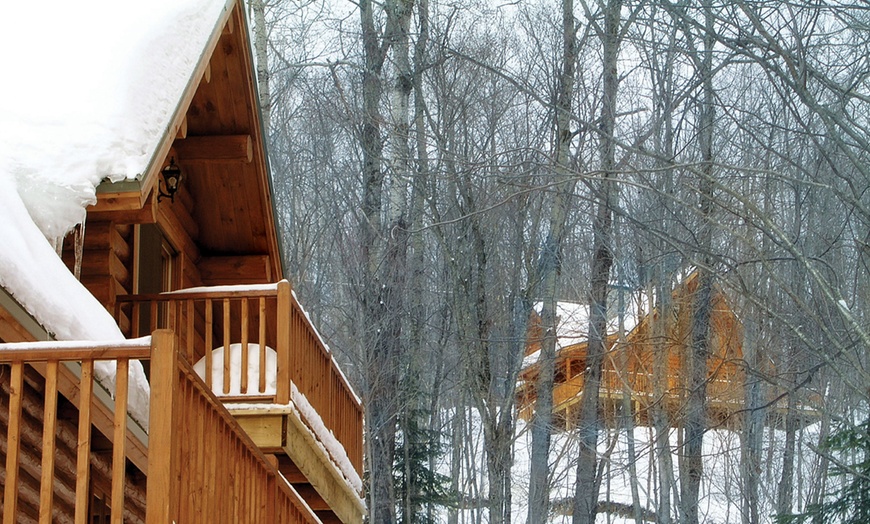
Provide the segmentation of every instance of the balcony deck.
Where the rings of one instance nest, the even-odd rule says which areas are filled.
[[[110,523],[145,522],[151,524],[200,520],[211,522],[282,522],[314,524],[320,521],[295,489],[282,478],[277,459],[263,454],[178,351],[178,340],[173,333],[162,329],[149,339],[106,345],[49,342],[22,344],[0,344],[0,362],[8,409],[3,410],[6,438],[1,442],[5,465],[3,472],[3,524],[34,522],[91,522],[94,515],[103,515]],[[128,411],[128,370],[131,360],[145,360],[151,358],[150,428],[146,437],[129,422]],[[111,361],[116,368],[113,398],[105,395],[104,386],[94,378],[95,364]]]
[[[178,334],[179,350],[186,360],[203,372],[205,386],[215,394],[262,451],[276,457],[280,470],[324,521],[361,522],[364,509],[362,498],[362,408],[359,400],[294,295],[287,280],[275,284],[188,289],[168,293],[119,296],[115,313],[119,323],[131,338],[160,329],[169,329]],[[275,359],[274,368],[270,368],[269,358]]]

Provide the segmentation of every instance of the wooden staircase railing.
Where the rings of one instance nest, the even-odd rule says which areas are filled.
[[[178,351],[174,334],[167,330],[158,330],[153,335],[151,415],[149,445],[149,472],[147,484],[148,524],[161,524],[171,522],[223,522],[246,523],[279,522],[314,524],[320,522],[298,495],[278,473],[274,464],[264,456]]]

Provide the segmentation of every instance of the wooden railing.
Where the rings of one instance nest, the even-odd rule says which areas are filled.
[[[111,508],[111,522],[142,522],[145,515],[143,501],[136,499],[126,472],[128,431],[127,422],[128,367],[131,359],[148,358],[151,348],[147,342],[120,346],[91,347],[56,343],[0,344],[0,363],[8,367],[1,397],[8,402],[8,410],[0,409],[5,414],[6,436],[3,446],[6,458],[4,476],[3,524],[31,521],[89,523],[88,509],[91,495],[91,474],[105,473],[109,478],[109,493],[103,493],[102,502]],[[96,361],[113,361],[117,367],[116,390],[112,420],[95,420],[105,417],[104,404],[95,398],[102,387],[93,382]],[[113,444],[110,462],[93,449],[92,425],[100,428]],[[60,414],[68,412],[69,402],[78,408],[77,425]]]
[[[6,436],[0,443],[4,457],[2,524],[25,522],[91,522],[96,513],[106,509],[108,522],[117,523],[221,522],[314,524],[319,521],[278,472],[274,464],[263,455],[180,354],[174,333],[161,329],[152,338],[112,345],[64,343],[0,344],[0,399],[7,405],[0,408],[0,421],[6,425]],[[128,369],[132,359],[151,359],[150,426],[144,450],[145,462],[137,460],[131,441],[142,442],[131,437],[135,425],[128,425]],[[116,365],[114,401],[95,379],[95,367],[105,367],[107,361]],[[107,441],[112,459],[104,458]],[[72,406],[78,414],[70,417]]]
[[[654,395],[653,378],[649,373],[635,372],[619,372],[611,368],[602,370],[600,389],[601,395],[611,398],[620,398],[626,390],[633,399],[643,403],[655,402]],[[721,407],[731,405],[737,410],[742,400],[743,390],[742,378],[725,378],[714,376],[707,382],[707,396],[710,403]],[[584,387],[584,374],[580,373],[554,385],[553,404],[555,408],[577,402]],[[686,384],[681,376],[670,374],[665,377],[666,384],[662,387],[668,401],[678,401],[686,396]],[[520,407],[522,416],[531,416],[531,407],[521,403]],[[678,406],[682,404],[678,402],[673,405]]]
[[[319,521],[255,445],[178,351],[174,333],[160,329],[153,334],[154,348],[151,364],[152,401],[149,452],[149,473],[147,483],[148,524],[160,524],[174,522],[212,522],[259,523],[267,522],[314,523]]]
[[[267,402],[285,405],[291,401],[291,382],[317,412],[326,427],[344,448],[358,474],[362,473],[362,410],[359,400],[293,294],[287,280],[275,284],[254,286],[224,286],[213,288],[199,288],[159,294],[118,296],[116,315],[120,325],[129,325],[128,336],[134,337],[157,329],[168,328],[178,333],[182,353],[188,361],[194,363],[203,358],[205,370],[212,370],[212,350],[219,347],[228,348],[233,344],[241,344],[239,369],[234,369],[230,351],[223,351],[223,378],[236,376],[244,397],[231,395],[230,380],[223,380],[223,389],[214,392],[225,401]],[[259,362],[264,362],[269,347],[277,353],[277,375],[274,393],[266,388],[269,379],[264,366],[259,366],[256,376],[248,377],[249,355],[245,349],[254,344]],[[206,372],[204,380],[212,388],[212,374]]]

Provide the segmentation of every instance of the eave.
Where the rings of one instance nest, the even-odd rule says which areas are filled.
[[[158,206],[156,200],[160,182],[160,171],[174,158],[184,173],[183,190],[187,208],[175,214],[189,219],[185,228],[196,244],[196,255],[206,257],[268,256],[267,280],[276,281],[284,277],[265,142],[245,13],[240,1],[228,0],[157,147],[151,157],[146,170],[134,179],[117,182],[104,181],[97,189],[97,204],[87,209],[91,216],[128,223],[156,223],[159,207],[180,209],[164,199]]]

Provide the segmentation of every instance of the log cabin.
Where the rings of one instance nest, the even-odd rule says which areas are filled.
[[[600,389],[601,409],[605,425],[614,426],[619,415],[630,409],[636,423],[649,426],[652,406],[663,406],[673,427],[680,427],[688,388],[687,379],[690,375],[688,354],[691,338],[691,323],[694,294],[698,283],[697,272],[692,272],[677,285],[671,295],[669,311],[664,314],[654,309],[650,311],[643,299],[626,313],[621,337],[616,321],[609,323]],[[708,419],[713,426],[734,426],[741,420],[735,415],[743,408],[744,390],[743,327],[721,289],[715,285],[710,322],[710,354],[707,373]],[[580,311],[574,318],[562,319],[557,330],[557,354],[553,400],[556,428],[563,430],[571,429],[579,408],[586,368],[586,331],[588,327],[587,306],[562,306],[560,312]],[[533,415],[539,366],[537,360],[543,335],[540,316],[534,313],[531,319],[525,361],[518,380],[517,397],[519,416],[528,421]],[[655,372],[657,355],[659,359],[659,374]]]
[[[121,63],[81,64],[80,74],[57,83],[64,93],[88,93],[97,100],[73,99],[60,113],[44,118],[3,104],[0,137],[15,136],[0,156],[0,333],[0,478],[3,522],[139,522],[362,523],[365,512],[362,489],[362,409],[360,401],[294,293],[284,273],[246,16],[241,0],[182,0],[166,2],[98,3],[99,15],[116,16],[102,33],[120,36],[97,44]],[[69,25],[74,36],[98,30],[105,20],[92,20],[74,4],[64,21],[65,8],[40,18],[38,23]],[[49,55],[82,62],[85,53],[66,53],[58,40]],[[81,125],[63,120],[85,118]],[[106,99],[120,94],[121,104]]]

